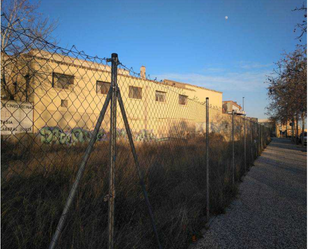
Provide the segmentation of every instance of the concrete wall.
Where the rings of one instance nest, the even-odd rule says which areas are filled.
[[[40,52],[35,58],[35,63],[33,63],[33,67],[36,72],[37,76],[33,78],[32,84],[35,90],[34,95],[34,132],[38,131],[42,126],[57,126],[62,129],[67,130],[77,127],[93,130],[97,119],[106,97],[104,94],[96,93],[96,80],[111,82],[110,70],[109,66],[75,59],[68,57],[57,55],[50,56],[49,54]],[[167,84],[130,76],[128,71],[119,68],[118,73],[118,83],[123,99],[125,107],[132,131],[137,132],[144,129],[151,130],[159,137],[163,137],[175,133],[179,134],[183,133],[194,132],[201,129],[205,132],[205,98],[209,96],[210,104],[210,119],[222,116],[222,93],[187,84],[185,87],[176,87]],[[64,74],[74,75],[74,84],[67,89],[52,88],[52,72]],[[135,99],[129,98],[129,86],[133,86],[142,88],[142,99]],[[155,91],[161,91],[166,93],[166,101],[161,103],[155,100]],[[102,127],[107,131],[109,128],[109,118],[110,112],[108,108]],[[179,105],[179,94],[188,96],[188,100],[186,105]],[[120,129],[124,128],[119,108],[118,107],[117,126]],[[61,100],[68,100],[68,107],[61,107]]]

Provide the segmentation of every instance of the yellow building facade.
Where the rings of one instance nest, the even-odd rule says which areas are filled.
[[[111,80],[111,70],[110,65],[81,58],[77,59],[66,55],[54,54],[40,50],[33,50],[27,56],[31,66],[30,92],[28,101],[33,103],[33,133],[37,132],[43,127],[58,127],[65,132],[77,127],[89,130],[93,130],[106,97]],[[205,100],[208,96],[210,105],[210,121],[222,116],[222,92],[208,89],[189,84],[166,80],[160,82],[147,79],[143,73],[137,76],[132,76],[129,70],[119,65],[117,80],[132,131],[136,133],[145,130],[153,132],[156,137],[164,137],[183,133],[184,137],[188,133],[205,132],[205,121],[206,117]],[[102,124],[101,128],[108,131],[109,127],[110,112],[109,107]],[[119,107],[117,107],[117,129],[123,129],[124,127]]]

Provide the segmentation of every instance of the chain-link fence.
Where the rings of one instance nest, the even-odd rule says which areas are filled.
[[[47,42],[26,29],[13,30],[9,25],[1,28],[1,33],[6,35],[1,52],[1,112],[2,246],[11,248],[184,248],[196,237],[210,215],[221,214],[237,192],[237,183],[270,141],[270,131],[252,120],[242,116],[222,114],[222,110],[215,105],[215,91],[206,90],[196,97],[192,95],[192,86],[170,81],[149,80],[144,72],[137,73],[120,63],[116,54],[108,59],[89,56],[75,48],[65,49]]]

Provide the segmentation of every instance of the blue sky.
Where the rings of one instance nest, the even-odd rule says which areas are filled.
[[[267,104],[266,78],[272,71],[275,62],[281,58],[283,53],[293,51],[298,43],[297,36],[293,31],[295,25],[303,20],[303,13],[298,11],[291,11],[296,7],[300,7],[304,1],[294,0],[190,0],[165,1],[161,0],[94,0],[90,1],[72,0],[42,1],[40,11],[52,19],[58,19],[59,24],[53,35],[59,40],[59,45],[69,48],[73,45],[91,55],[96,55],[100,57],[109,57],[112,52],[118,53],[120,61],[129,67],[133,67],[137,73],[142,65],[146,66],[147,73],[153,78],[162,79],[166,78],[182,82],[194,84],[223,92],[223,100],[234,100],[241,104],[244,95],[247,115],[262,118],[266,118],[264,109]],[[307,43],[305,37],[303,43]]]

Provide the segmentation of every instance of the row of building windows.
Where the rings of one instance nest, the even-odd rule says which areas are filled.
[[[96,86],[96,92],[100,94],[107,94],[109,90],[110,86],[110,84],[109,82],[97,81]],[[140,99],[142,99],[142,88],[139,87],[129,86],[129,98]],[[155,95],[155,100],[158,102],[166,102],[166,92],[156,90]],[[184,105],[188,104],[187,103],[187,97],[189,96],[183,95],[179,95],[179,104]]]
[[[52,83],[52,87],[63,89],[69,89],[74,83],[74,76],[70,75],[55,73],[53,73]],[[96,84],[96,93],[101,94],[107,94],[110,88],[111,83],[102,81],[97,81]],[[141,87],[129,86],[129,98],[136,99],[142,99],[142,89]],[[155,101],[160,102],[166,102],[166,92],[157,90],[155,94]],[[187,105],[188,97],[189,96],[179,94],[179,104],[182,105]],[[61,103],[61,106],[66,107],[67,104],[65,104]]]

